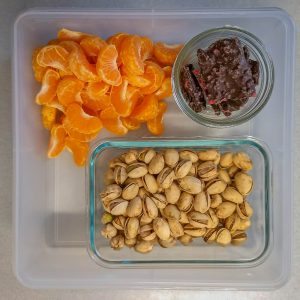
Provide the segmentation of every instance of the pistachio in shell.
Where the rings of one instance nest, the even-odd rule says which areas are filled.
[[[199,212],[202,213],[206,213],[209,209],[211,204],[211,200],[210,195],[206,192],[203,191],[201,192],[195,196],[194,201],[194,210]]]
[[[199,164],[196,163],[192,164],[192,166],[188,174],[186,174],[192,176],[196,177],[197,175],[198,165]]]
[[[143,214],[142,214],[140,218],[140,224],[141,226],[146,225],[152,223],[153,219],[148,216],[149,215]]]
[[[174,168],[179,160],[179,154],[177,150],[173,149],[166,149],[164,152],[164,159],[167,166],[171,168]]]
[[[232,233],[239,229],[241,219],[240,218],[237,214],[238,213],[235,213],[233,214],[227,218],[226,217],[225,223],[225,227]]]
[[[171,232],[170,233],[170,228],[168,223],[165,219],[158,217],[153,220],[153,228],[155,232],[159,239],[164,240],[168,240],[170,236]]]
[[[148,192],[152,194],[156,193],[158,189],[158,185],[155,177],[151,174],[147,174],[142,178],[144,187]]]
[[[124,184],[127,185],[131,183],[135,183],[137,184],[139,188],[143,187],[143,183],[142,178],[127,178]]]
[[[163,154],[159,153],[155,155],[150,162],[148,168],[149,173],[155,175],[160,173],[163,169],[165,165]]]
[[[153,243],[152,243],[148,241],[140,240],[142,241],[138,241],[135,245],[134,249],[138,252],[143,253],[147,253],[152,251],[153,247]]]
[[[190,224],[196,228],[206,228],[208,224],[209,220],[209,217],[205,214],[203,214],[199,212],[194,211],[189,213],[188,212],[188,217]]]
[[[203,240],[207,243],[211,243],[215,241],[217,236],[217,229],[215,228],[210,228],[212,229],[207,229],[207,230],[203,238]]]
[[[245,231],[246,230],[251,226],[251,220],[249,219],[240,219],[240,222],[238,227],[237,230]]]
[[[189,234],[185,234],[181,236],[177,239],[185,246],[189,245],[193,240],[192,236],[188,235]]]
[[[150,194],[143,186],[142,188],[140,188],[138,192],[138,196],[142,199],[146,199],[144,198],[149,197],[151,196],[151,192]]]
[[[199,164],[198,165],[197,169],[197,173],[200,178],[206,174],[212,171],[216,171],[216,166],[213,161],[207,161],[203,162]]]
[[[171,231],[171,233],[173,237],[177,238],[183,235],[184,233],[183,227],[181,223],[178,220],[174,219],[168,219],[168,223]]]
[[[148,172],[148,170],[146,164],[139,162],[135,162],[137,163],[133,163],[129,165],[128,165],[126,169],[128,177],[133,178],[140,178],[147,174]]]
[[[181,194],[181,191],[176,182],[173,181],[169,188],[164,189],[165,196],[168,203],[173,204],[177,203]]]
[[[237,213],[241,219],[246,219],[250,218],[253,214],[253,210],[249,203],[246,201],[243,202],[237,205]]]
[[[235,165],[239,168],[245,171],[249,171],[252,170],[253,166],[252,160],[250,159],[249,155],[244,152],[236,152],[233,156],[233,161],[234,165]]]
[[[138,153],[138,160],[143,162],[147,164],[149,164],[152,159],[153,159],[156,154],[156,152],[152,149],[144,149]]]
[[[253,187],[253,180],[251,176],[251,175],[248,174],[243,172],[237,172],[234,177],[235,185],[237,189],[240,193],[241,195],[245,196],[251,193],[251,191]]]
[[[140,236],[143,240],[148,241],[153,241],[156,237],[156,233],[154,232],[152,224],[145,224],[147,225],[143,225],[140,229]]]
[[[206,228],[197,228],[191,225],[192,224],[187,224],[185,225],[184,226],[184,232],[185,234],[190,236],[193,237],[200,237],[204,236],[206,232]]]
[[[127,207],[129,203],[129,202],[123,199],[119,198],[117,199],[111,200],[109,204],[110,212],[113,215],[124,215],[126,213]]]
[[[101,235],[108,239],[110,239],[115,236],[116,236],[118,231],[117,230],[111,223],[109,223],[104,226],[104,227],[101,231]]]
[[[130,217],[139,217],[141,215],[142,211],[142,199],[138,196],[134,198],[129,202],[127,209],[127,216]]]
[[[121,234],[119,234],[115,236],[110,240],[110,244],[111,248],[116,249],[114,250],[119,250],[124,247],[125,243],[125,240],[123,235]]]
[[[125,223],[126,219],[124,216],[117,216],[113,219],[112,223],[115,228],[121,231],[124,230]]]
[[[176,239],[174,237],[170,236],[167,240],[164,240],[158,239],[158,243],[159,243],[161,247],[165,248],[169,248],[175,246],[176,242]]]
[[[218,172],[218,178],[224,182],[228,185],[231,184],[231,179],[228,173],[225,169],[220,169]]]
[[[114,183],[115,182],[114,179],[114,170],[111,168],[109,168],[106,172],[104,176],[104,183],[106,186]]]
[[[247,240],[247,233],[243,231],[237,231],[233,233],[231,239],[231,243],[234,245],[239,245],[243,243]]]
[[[152,219],[155,219],[158,215],[158,209],[154,202],[150,197],[146,197],[143,201],[143,214],[147,216]]]
[[[129,238],[131,239],[125,238],[125,245],[130,248],[134,247],[137,241],[137,238]]]
[[[159,210],[160,209],[164,209],[168,203],[168,202],[165,195],[158,193],[156,193],[152,195],[151,198]]]
[[[110,184],[112,185],[108,185],[104,191],[100,193],[100,198],[101,198],[103,202],[105,202],[116,199],[117,198],[121,195],[122,191],[121,187],[119,185],[115,184]]]
[[[224,228],[220,228],[217,232],[216,237],[216,242],[221,245],[224,246],[225,246],[231,243],[231,235],[228,229]]]
[[[223,193],[222,192],[225,190],[227,185],[224,181],[220,180],[214,180],[214,181],[207,184],[206,189],[207,193],[211,195]]]
[[[190,171],[192,167],[192,161],[190,160],[180,160],[176,166],[174,170],[175,175],[178,180],[178,178],[182,178],[186,176],[187,176]]]
[[[136,238],[139,232],[139,226],[140,228],[139,219],[136,217],[130,217],[126,219],[125,224],[124,231],[125,237],[130,239],[132,238]]]
[[[188,224],[189,222],[188,217],[186,212],[180,211],[180,215],[179,222],[182,224]]]
[[[199,159],[197,153],[194,151],[190,150],[186,149],[188,150],[181,150],[179,153],[179,155],[180,159],[185,160],[189,160],[193,163],[196,163],[198,160]]]
[[[232,166],[228,168],[228,173],[231,178],[233,178],[238,171],[240,171],[240,170],[237,166],[233,165]]]
[[[134,149],[132,149],[127,152],[126,152],[121,155],[121,159],[127,164],[130,164],[136,162],[138,157],[138,151]]]
[[[228,186],[230,187],[226,187],[226,188],[221,194],[224,199],[228,201],[230,201],[234,203],[239,204],[243,202],[243,197],[235,188]]]
[[[126,168],[126,163],[124,162],[119,158],[116,158],[112,159],[109,163],[109,167],[113,169],[114,168],[118,166],[120,166]]]
[[[178,182],[181,189],[186,192],[192,194],[197,194],[201,192],[202,190],[202,184],[201,180],[195,177],[191,176],[187,176],[181,179],[178,179]]]
[[[218,218],[225,219],[229,217],[229,216],[233,214],[236,209],[236,205],[232,202],[225,201],[227,202],[222,202],[216,209],[216,214]]]
[[[176,205],[170,204],[169,204],[163,209],[163,213],[166,218],[170,219],[174,219],[179,220],[180,218],[180,212]]]
[[[126,200],[130,200],[135,198],[138,194],[139,191],[139,187],[137,183],[131,182],[133,183],[128,183],[123,189],[122,194],[122,198]]]
[[[216,228],[219,224],[220,221],[214,210],[210,208],[207,212],[206,214],[208,215],[209,219],[209,221],[207,227],[210,228]]]
[[[202,161],[213,161],[217,159],[218,159],[219,155],[219,151],[214,149],[207,149],[209,150],[204,150],[199,152],[198,155],[199,159]]]
[[[157,177],[157,181],[159,186],[165,189],[169,188],[173,182],[174,178],[175,180],[175,175],[173,170],[171,168],[167,167],[161,171]]]
[[[127,175],[126,168],[121,166],[117,166],[116,168],[115,166],[114,173],[114,177],[115,181],[118,185],[122,185],[125,181],[127,179]]]
[[[193,195],[186,192],[182,192],[178,201],[177,204],[176,204],[179,209],[180,210],[187,213],[188,212],[193,208],[193,205],[194,199]]]
[[[222,201],[222,196],[219,194],[215,194],[211,195],[211,208],[215,208],[219,206],[222,203],[223,199]]]
[[[220,158],[220,162],[219,163],[222,168],[228,168],[232,166],[233,164],[233,153],[231,152],[225,152],[227,153],[223,153]]]

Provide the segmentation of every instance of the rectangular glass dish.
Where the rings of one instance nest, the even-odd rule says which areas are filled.
[[[261,263],[266,257],[271,246],[272,235],[271,220],[272,205],[270,200],[271,188],[271,167],[270,154],[266,146],[253,138],[229,139],[208,139],[201,138],[192,140],[184,139],[177,139],[109,140],[100,142],[94,149],[90,156],[87,184],[87,188],[89,203],[88,229],[89,235],[89,252],[94,260],[99,264],[106,267],[144,267],[148,264],[152,267],[162,267],[167,268],[182,265],[209,265],[220,266],[225,265],[239,266],[243,265],[252,266]],[[104,180],[105,172],[109,167],[109,162],[114,158],[130,149],[140,150],[145,148],[152,148],[157,151],[168,148],[179,149],[192,149],[196,151],[208,149],[218,149],[221,153],[242,151],[248,154],[253,162],[253,170],[249,173],[254,179],[253,190],[247,199],[254,210],[254,214],[251,219],[252,225],[247,231],[248,239],[243,245],[222,247],[216,244],[206,244],[200,239],[196,239],[187,247],[178,242],[174,247],[165,249],[156,245],[151,253],[141,254],[126,247],[117,252],[110,247],[108,240],[103,237],[100,232],[103,226],[100,221],[104,209],[98,195],[105,189]]]

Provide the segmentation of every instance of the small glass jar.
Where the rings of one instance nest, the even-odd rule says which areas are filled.
[[[261,41],[254,35],[240,28],[235,27],[225,26],[225,27],[208,30],[199,34],[187,42],[179,54],[176,60],[173,68],[172,77],[173,94],[176,102],[180,109],[188,116],[197,123],[211,127],[228,127],[238,125],[247,121],[254,117],[267,103],[271,95],[274,82],[274,70],[272,60]],[[218,40],[226,38],[234,38],[238,38],[243,46],[245,45],[249,50],[250,58],[259,62],[259,82],[256,88],[256,97],[250,97],[246,104],[237,111],[232,112],[231,116],[226,116],[222,114],[216,115],[212,108],[208,103],[205,110],[198,113],[193,110],[188,104],[181,90],[180,77],[180,70],[187,64],[193,64],[196,68],[197,64],[197,49],[207,49],[213,43]]]

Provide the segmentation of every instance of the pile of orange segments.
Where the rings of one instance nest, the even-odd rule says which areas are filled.
[[[95,138],[103,127],[115,135],[124,135],[130,130],[137,130],[144,122],[151,134],[158,135],[163,134],[163,117],[168,105],[162,100],[172,95],[171,80],[172,66],[182,45],[170,45],[160,42],[155,43],[147,37],[143,36],[131,35],[127,33],[118,33],[105,40],[97,36],[61,28],[57,35],[57,39],[52,40],[45,46],[36,49],[33,53],[32,63],[35,79],[42,84],[36,98],[36,103],[41,105],[42,120],[44,127],[50,130],[50,140],[48,150],[48,158],[56,157],[66,148],[72,153],[75,163],[80,166],[84,166],[89,148],[89,142]]]

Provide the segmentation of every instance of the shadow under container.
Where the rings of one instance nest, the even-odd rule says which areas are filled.
[[[193,140],[181,139],[170,139],[120,140],[115,139],[100,142],[91,153],[88,169],[87,192],[89,204],[88,209],[88,251],[96,263],[104,267],[125,268],[147,268],[151,267],[166,268],[183,266],[188,267],[198,267],[204,265],[218,268],[225,265],[231,265],[237,267],[251,267],[262,263],[267,256],[272,245],[271,210],[271,170],[270,155],[266,146],[253,138],[240,139],[197,139]],[[179,241],[173,248],[165,248],[155,245],[152,251],[146,254],[141,254],[129,248],[125,247],[118,251],[111,249],[108,241],[100,233],[102,227],[101,220],[103,209],[99,194],[104,188],[104,175],[109,166],[109,161],[130,149],[140,150],[144,148],[153,148],[157,151],[168,148],[202,150],[214,148],[219,149],[221,153],[244,151],[252,158],[254,168],[249,173],[253,177],[254,183],[253,190],[247,199],[251,205],[254,211],[251,221],[252,225],[247,231],[248,238],[244,244],[238,246],[230,245],[225,247],[215,244],[207,244],[200,238],[195,239],[189,246],[183,246]]]

